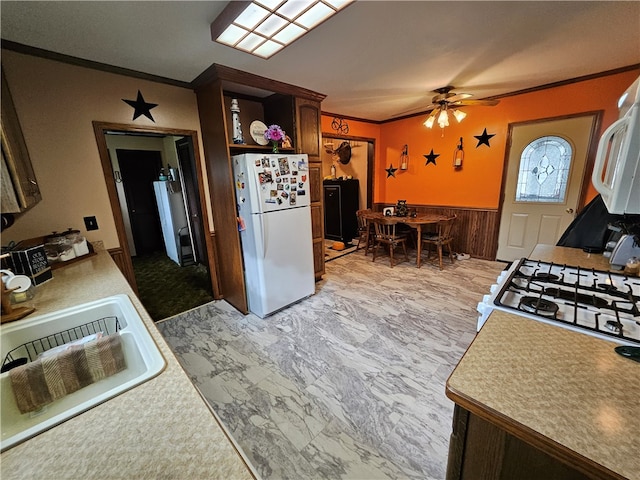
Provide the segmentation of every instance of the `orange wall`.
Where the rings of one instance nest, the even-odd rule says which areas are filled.
[[[454,120],[442,131],[437,125],[431,130],[423,126],[426,115],[380,124],[349,121],[349,135],[376,138],[376,153],[374,203],[394,203],[401,198],[412,204],[498,209],[508,127],[511,123],[603,110],[601,132],[618,117],[616,103],[621,93],[639,76],[640,70],[623,73],[530,93],[505,98],[495,107],[467,107],[468,116],[459,124]],[[404,143],[408,145],[410,159],[408,172],[397,171],[395,177],[387,177],[386,169],[391,162],[397,168]],[[465,155],[463,169],[455,170],[452,165],[453,154],[462,136]],[[484,128],[495,137],[490,138],[490,147],[483,145],[477,147],[476,135],[481,135]],[[436,165],[427,165],[424,156],[432,150],[437,154]],[[331,116],[322,116],[323,132],[331,132]],[[587,202],[596,195],[595,190],[590,186]]]

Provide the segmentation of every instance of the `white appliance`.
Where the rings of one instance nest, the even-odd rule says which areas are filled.
[[[157,181],[153,183],[165,247],[168,257],[181,266],[180,255],[181,244],[180,237],[180,232],[189,232],[183,194],[178,181]]]
[[[640,245],[638,244],[634,235],[623,234],[618,241],[612,251],[610,257],[611,268],[619,270],[623,270],[629,260],[633,257],[640,257]]]
[[[610,126],[603,134],[599,143],[592,175],[592,184],[601,195],[610,214],[640,214],[640,76],[624,93],[618,101],[619,119]]]
[[[477,308],[479,313],[477,331],[481,329],[492,311],[500,310],[549,324],[613,341],[623,345],[640,346],[640,278],[610,272],[531,260],[522,257],[499,275],[496,284],[492,285],[490,294],[484,296]]]
[[[238,219],[242,248],[249,310],[262,318],[315,293],[315,283],[310,203],[308,159],[306,154],[244,154],[232,157],[235,183]]]

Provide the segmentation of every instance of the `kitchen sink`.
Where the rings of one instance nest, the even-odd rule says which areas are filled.
[[[58,399],[35,412],[21,414],[15,400],[8,370],[0,375],[1,414],[0,418],[1,432],[0,452],[5,450],[126,391],[156,376],[164,369],[166,362],[129,297],[125,295],[116,295],[51,313],[33,317],[4,325],[0,328],[0,358],[5,363],[15,358],[34,357],[33,346],[43,344],[37,339],[48,338],[58,338],[81,327],[94,324],[110,335],[115,330],[120,333],[126,365],[124,370]]]

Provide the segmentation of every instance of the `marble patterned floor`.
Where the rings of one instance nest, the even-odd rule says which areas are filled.
[[[263,479],[444,479],[453,408],[453,404],[445,395],[445,381],[475,335],[476,306],[505,264],[474,259],[459,261],[442,271],[430,263],[417,270],[414,260],[389,268],[388,257],[379,257],[374,263],[360,251],[326,263],[326,273],[313,296],[263,320],[252,314],[244,316],[223,301],[213,302],[156,324],[183,366]]]

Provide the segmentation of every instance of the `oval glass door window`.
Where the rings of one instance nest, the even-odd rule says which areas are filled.
[[[567,191],[567,186],[573,154],[573,149],[570,143],[563,138],[556,136],[546,136],[537,139],[527,145],[521,155],[516,194],[516,202],[557,203],[564,203]]]

